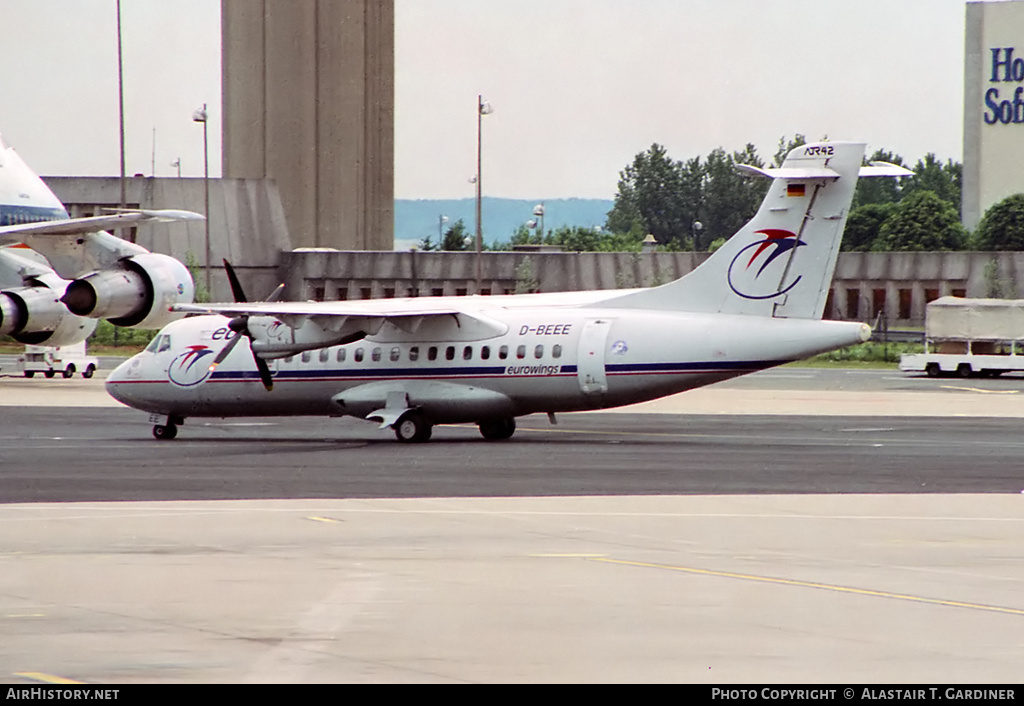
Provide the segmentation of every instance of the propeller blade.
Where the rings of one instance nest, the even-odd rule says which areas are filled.
[[[283,292],[285,288],[285,284],[281,282],[275,289],[264,301],[268,303],[275,302],[279,299]]]
[[[273,381],[270,369],[266,361],[253,353],[253,357],[260,374],[260,377],[264,387],[269,393],[273,388]]]
[[[237,303],[247,302],[248,300],[233,268],[227,260],[223,258],[223,262],[235,301]]]
[[[228,327],[237,334],[217,356],[211,366],[211,370],[226,358],[237,343],[244,336],[252,342],[253,338],[248,328],[248,316],[241,316],[230,320]],[[233,268],[225,258],[223,262],[236,304],[249,301],[248,300]],[[273,381],[271,372],[267,362],[252,351],[253,359],[258,370],[263,385],[267,391],[271,391],[273,387]],[[274,302],[280,297],[285,285],[282,283],[275,289],[265,301]]]
[[[221,350],[217,355],[212,363],[211,362],[210,369],[212,370],[226,359],[238,342],[244,335],[240,333],[237,333]]]

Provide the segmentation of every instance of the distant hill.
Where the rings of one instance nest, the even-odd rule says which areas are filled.
[[[475,198],[453,200],[395,200],[395,250],[405,250],[431,235],[433,242],[437,243],[439,215],[444,215],[449,219],[444,225],[445,230],[461,218],[464,222],[468,232],[475,233]],[[531,212],[540,201],[484,197],[482,203],[483,236],[486,243],[507,242],[519,226],[534,218]],[[604,225],[607,214],[615,204],[612,200],[571,198],[544,200],[544,226],[547,231],[563,226],[595,227]]]

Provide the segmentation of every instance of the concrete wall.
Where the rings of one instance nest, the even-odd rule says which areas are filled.
[[[483,253],[481,257],[482,280],[479,290],[476,285],[476,253],[446,252],[407,252],[283,252],[281,261],[288,299],[354,299],[413,296],[418,290],[419,296],[569,291],[649,286],[670,281],[689,271],[709,254],[675,253],[525,253],[511,252]]]
[[[279,195],[273,182],[266,180],[234,179],[210,179],[210,225],[212,298],[223,302],[231,299],[230,287],[223,272],[222,259],[228,259],[236,268],[248,296],[253,299],[263,298],[279,283],[278,272],[279,253],[292,248]],[[184,262],[193,261],[198,267],[197,284],[205,280],[205,225],[201,220],[143,226],[120,235],[136,242],[152,251],[171,255]],[[130,207],[184,209],[200,213],[204,211],[203,178],[155,178],[133,177],[127,181],[127,200]],[[99,177],[43,177],[46,183],[74,216],[96,215],[102,207],[118,207],[120,198],[119,179]]]
[[[223,175],[235,178],[273,178],[277,182],[292,238],[297,246],[379,250],[391,249],[393,241],[394,0],[222,0],[223,132]]]
[[[1024,253],[930,252],[926,253],[840,253],[826,316],[836,319],[874,321],[881,313],[891,326],[923,326],[926,301],[945,295],[984,297],[998,292],[1008,298],[1024,296],[1024,257]],[[286,300],[338,300],[392,297],[476,294],[474,253],[396,252],[296,252],[281,253],[282,278],[286,283]],[[548,292],[652,286],[681,277],[707,258],[708,253],[483,253],[481,293],[498,294],[532,291]]]

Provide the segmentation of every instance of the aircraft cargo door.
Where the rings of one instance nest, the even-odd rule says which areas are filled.
[[[589,320],[584,323],[580,336],[578,348],[578,382],[582,391],[586,394],[598,394],[606,392],[608,388],[605,367],[606,340],[612,323],[610,320]]]

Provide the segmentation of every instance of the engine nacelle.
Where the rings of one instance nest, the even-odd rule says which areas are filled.
[[[0,291],[0,333],[9,335],[18,342],[29,345],[40,345],[61,346],[85,340],[95,329],[98,321],[69,314],[59,299],[60,291],[44,286],[25,287]]]
[[[188,269],[178,260],[162,254],[148,253],[133,256],[120,261],[121,268],[100,271],[71,282],[61,300],[73,314],[95,318],[105,318],[115,325],[128,327],[159,328],[182,316],[168,311],[170,305],[193,302],[194,284]]]
[[[305,351],[336,345],[351,343],[378,332],[383,324],[384,318],[367,319],[361,318],[344,319],[340,317],[329,322],[336,325],[329,329],[325,328],[310,320],[304,320],[298,328],[289,326],[272,317],[264,316],[251,316],[245,324],[253,338],[252,351],[264,359],[282,358]]]

